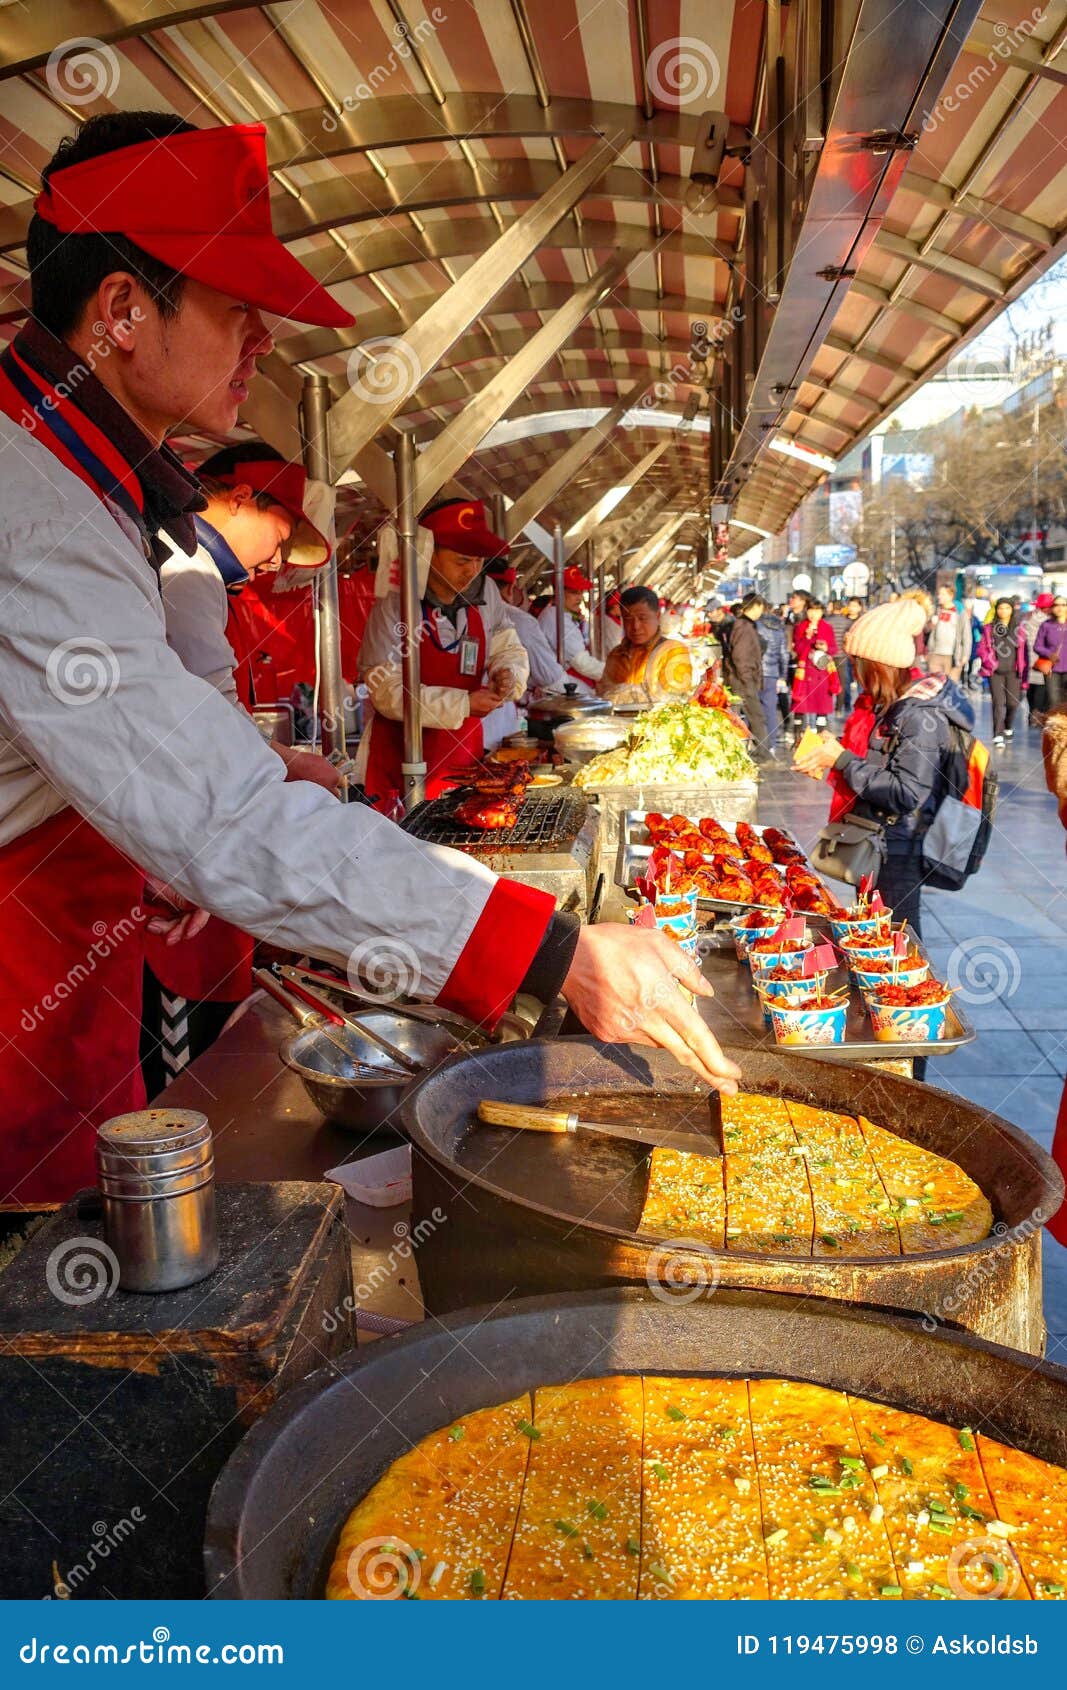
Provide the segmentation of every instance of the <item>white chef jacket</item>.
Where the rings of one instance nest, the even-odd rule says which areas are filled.
[[[367,688],[374,711],[399,722],[403,716],[403,684],[402,651],[404,635],[399,592],[393,592],[375,602],[370,614],[359,655],[360,676]],[[485,582],[485,600],[478,608],[486,635],[487,670],[510,668],[515,679],[510,697],[517,701],[527,689],[530,661],[506,614],[506,608],[493,581]],[[420,692],[424,727],[458,730],[470,716],[469,694],[459,687],[422,686]],[[460,638],[467,622],[465,611],[460,607],[452,617],[443,611],[436,612],[436,624],[444,644]],[[357,775],[364,773],[371,733],[365,731],[356,762]]]
[[[237,707],[241,707],[234,678],[235,656],[226,634],[228,607],[226,586],[210,553],[201,544],[190,558],[164,536],[171,554],[161,567],[160,578],[165,618],[167,643],[190,672],[203,678]]]
[[[167,644],[159,584],[132,522],[104,502],[27,431],[0,414],[4,522],[0,534],[0,846],[15,840],[70,804],[118,848],[197,905],[267,941],[325,959],[343,970],[384,955],[410,957],[413,995],[432,1000],[442,991],[497,884],[497,876],[468,855],[414,841],[393,823],[362,805],[343,805],[315,782],[285,782],[285,766],[246,717],[183,664]]]
[[[528,611],[505,603],[505,613],[526,651],[529,662],[529,688],[548,693],[560,693],[570,678],[557,661],[554,645],[550,643],[538,619]]]
[[[605,664],[590,655],[577,620],[571,613],[564,611],[564,666],[591,681],[599,680]],[[540,613],[539,623],[554,653],[556,650],[556,606],[550,603]]]
[[[624,636],[622,624],[609,615],[604,618],[603,633],[605,659],[617,645],[621,643]]]

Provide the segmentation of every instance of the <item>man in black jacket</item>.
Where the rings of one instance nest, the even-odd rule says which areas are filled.
[[[743,599],[740,612],[735,618],[724,660],[724,675],[727,686],[740,696],[745,716],[753,736],[753,753],[757,761],[768,760],[770,753],[767,723],[760,694],[763,686],[763,649],[757,629],[757,624],[766,607],[764,599],[756,593],[750,593]]]

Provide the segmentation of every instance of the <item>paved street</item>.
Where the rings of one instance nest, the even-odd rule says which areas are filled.
[[[966,995],[966,1011],[980,1035],[972,1046],[930,1064],[928,1081],[964,1096],[1024,1128],[1046,1149],[1050,1147],[1067,1061],[1067,841],[1044,783],[1038,733],[1023,725],[1013,743],[997,757],[1002,781],[995,836],[980,874],[959,893],[931,892],[924,897],[924,938],[935,967],[944,979],[952,959]],[[829,805],[826,790],[782,768],[762,785],[759,820],[789,824],[806,847],[812,845]],[[1048,1357],[1067,1366],[1067,1251],[1045,1235],[1045,1306],[1049,1330]],[[988,744],[991,737],[988,704],[983,700],[978,729]]]

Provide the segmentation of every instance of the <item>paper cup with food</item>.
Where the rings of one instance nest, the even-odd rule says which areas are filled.
[[[872,995],[876,995],[888,985],[897,985],[909,987],[929,979],[930,969],[928,962],[916,952],[910,950],[903,958],[894,956],[890,959],[872,960],[864,967],[857,966],[853,971],[853,977],[865,1001]]]
[[[876,1040],[883,1042],[935,1042],[942,1038],[951,990],[941,982],[931,978],[909,986],[886,984],[876,993],[867,994],[866,1002]]]
[[[750,947],[760,939],[767,938],[779,928],[784,918],[784,912],[777,910],[754,910],[730,923],[730,928],[733,938],[738,961],[747,961]]]
[[[812,937],[802,916],[789,916],[770,932],[750,944],[746,958],[754,975],[779,966],[791,969],[800,975],[804,951],[811,949]]]
[[[813,993],[796,1003],[772,1002],[770,1007],[771,1021],[776,1043],[784,1045],[817,1045],[821,1046],[844,1043],[848,1006],[847,997]]]

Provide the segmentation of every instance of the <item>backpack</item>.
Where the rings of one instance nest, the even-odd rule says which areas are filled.
[[[926,885],[934,889],[957,890],[977,872],[986,854],[991,837],[997,802],[999,781],[997,772],[990,764],[988,749],[973,735],[950,722],[950,745],[941,762],[944,791],[938,810],[924,836],[922,848]]]

